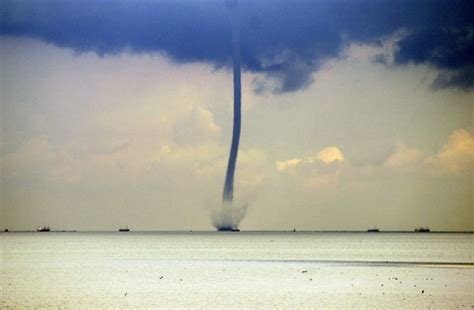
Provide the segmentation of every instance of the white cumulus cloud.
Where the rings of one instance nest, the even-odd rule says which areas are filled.
[[[322,150],[317,154],[316,159],[323,162],[327,164],[338,161],[338,162],[342,162],[344,161],[344,157],[342,153],[339,148],[332,146],[331,147],[327,147]]]
[[[463,172],[472,171],[474,167],[474,137],[471,133],[464,129],[457,129],[449,137],[447,142],[438,153],[427,158],[425,162],[428,166],[438,171],[448,173],[458,174]]]
[[[276,168],[279,172],[286,172],[292,177],[294,181],[308,187],[317,188],[327,186],[336,185],[341,165],[345,161],[344,156],[340,149],[334,146],[330,146],[323,149],[313,156],[298,158],[294,158],[282,161],[275,162]]]
[[[413,164],[419,161],[421,157],[421,152],[417,148],[409,147],[399,142],[396,146],[394,151],[390,155],[387,159],[384,164],[387,167],[395,169],[408,166]]]
[[[276,161],[275,165],[278,171],[284,171],[301,165],[308,164],[320,164],[322,163],[328,165],[336,162],[340,163],[344,162],[344,157],[340,149],[334,146],[330,146],[325,148],[320,151],[314,156],[298,158],[294,158],[286,160],[280,161]]]

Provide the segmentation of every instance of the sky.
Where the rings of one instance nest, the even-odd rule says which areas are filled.
[[[234,202],[247,210],[239,228],[246,230],[356,230],[377,227],[383,230],[408,230],[427,225],[433,230],[474,230],[473,176],[474,166],[474,8],[469,1],[243,1],[239,1],[242,55],[242,136],[236,172]],[[52,229],[113,230],[126,225],[135,230],[210,230],[212,210],[220,205],[232,127],[232,87],[230,23],[225,1],[103,1],[5,1],[0,8],[0,81],[1,93],[0,128],[0,229],[31,229],[48,224]]]

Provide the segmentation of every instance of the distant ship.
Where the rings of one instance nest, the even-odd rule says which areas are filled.
[[[39,232],[49,232],[50,230],[49,226],[41,226],[37,228],[36,231]]]
[[[376,226],[375,228],[368,229],[367,232],[379,232],[379,230]]]
[[[117,231],[122,232],[128,232],[131,230],[127,227],[122,227]]]
[[[427,227],[418,227],[420,228],[416,228],[415,231],[416,232],[430,232],[430,229]]]

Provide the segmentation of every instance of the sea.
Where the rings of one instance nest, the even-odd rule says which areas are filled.
[[[191,232],[56,232],[0,233],[0,309],[142,309],[165,308],[246,308],[395,309],[474,309],[474,233],[400,233],[284,232]]]

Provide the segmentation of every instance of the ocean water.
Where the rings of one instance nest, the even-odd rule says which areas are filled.
[[[474,234],[356,233],[242,232],[236,233],[200,232],[60,233],[0,233],[0,308],[175,308],[273,308],[415,308],[474,308]]]

